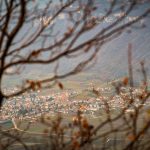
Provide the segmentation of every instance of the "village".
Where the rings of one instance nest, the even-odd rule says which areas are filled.
[[[44,114],[53,114],[60,113],[64,114],[75,115],[77,112],[79,110],[86,114],[90,115],[94,117],[98,117],[100,115],[100,111],[105,109],[107,105],[111,111],[112,110],[116,110],[118,111],[126,107],[128,103],[123,99],[125,98],[126,99],[127,94],[122,92],[120,95],[114,95],[113,97],[113,92],[111,88],[97,88],[96,90],[102,93],[103,91],[103,94],[98,96],[93,96],[92,93],[92,87],[80,92],[79,92],[75,90],[63,90],[58,92],[54,92],[49,95],[38,95],[38,92],[33,91],[30,93],[25,93],[22,95],[6,100],[5,101],[1,110],[1,120],[5,120],[15,118],[23,120],[23,119],[27,119],[36,118]],[[133,96],[136,97],[136,101],[129,109],[125,112],[129,112],[133,111],[132,106],[137,107],[140,105],[146,105],[146,107],[148,107],[150,103],[149,101],[147,101],[143,104],[142,104],[140,99],[138,99],[138,94],[139,96],[142,91],[139,89],[134,89],[132,92]],[[82,99],[77,96],[83,94],[83,92],[89,93]],[[122,88],[122,91],[127,90],[124,88]]]

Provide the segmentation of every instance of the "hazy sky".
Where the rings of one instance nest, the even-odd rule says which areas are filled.
[[[127,74],[127,49],[128,43],[132,43],[133,47],[133,61],[135,66],[135,70],[139,67],[139,63],[142,59],[146,60],[146,66],[150,66],[150,34],[150,29],[149,31],[150,23],[150,19],[149,19],[145,21],[147,28],[141,29],[133,29],[131,33],[130,34],[126,32],[123,34],[118,38],[108,43],[100,50],[98,60],[96,66],[91,69],[92,71],[97,73],[101,76],[107,79],[108,78],[117,78],[119,77]],[[45,75],[45,73],[47,73],[52,72],[53,66],[49,65],[45,67],[41,66],[37,65],[39,66],[35,66],[27,67],[23,76],[27,77],[34,76]],[[61,61],[60,70],[61,72],[65,72],[77,64],[83,57],[79,57],[78,59],[69,60],[63,59]],[[56,20],[56,25],[54,29],[57,31],[65,32],[66,27],[68,24],[66,23],[65,14],[61,13],[63,14]],[[102,26],[97,28],[93,31],[81,37],[78,41],[79,42],[86,41],[88,36],[89,38],[96,33],[98,32],[96,31],[101,29],[99,28],[106,27],[109,23],[107,21],[102,24]],[[106,1],[102,0],[101,2],[97,0],[97,3],[98,1],[100,7],[96,12],[98,15],[103,13],[103,9],[109,4]],[[138,14],[142,12],[149,5],[144,5],[146,6],[141,6],[134,11],[129,17],[133,17],[138,16]],[[31,22],[29,26],[29,24],[23,27],[22,31],[18,34],[18,38],[19,38],[28,31],[28,28],[31,24]],[[46,5],[47,0],[37,0],[37,3],[39,3],[40,8],[44,7],[45,3]],[[39,44],[37,43],[33,45],[36,48]],[[117,12],[116,11],[112,17],[113,18],[115,14],[119,13]],[[33,28],[31,32],[34,32],[34,25]],[[59,1],[57,0],[53,1],[56,3]]]

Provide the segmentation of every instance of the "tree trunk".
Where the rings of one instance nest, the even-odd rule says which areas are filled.
[[[2,93],[0,93],[0,110],[2,106],[2,104],[4,97]]]

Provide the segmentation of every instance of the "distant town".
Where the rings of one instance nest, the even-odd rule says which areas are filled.
[[[35,119],[43,114],[49,113],[50,115],[55,114],[59,112],[64,114],[68,114],[73,115],[79,110],[86,114],[91,115],[94,117],[99,116],[99,111],[105,108],[107,103],[110,109],[113,110],[117,110],[117,111],[124,108],[127,104],[127,102],[121,97],[126,96],[128,96],[126,94],[130,92],[123,92],[130,89],[126,87],[121,88],[122,91],[120,95],[113,94],[115,90],[109,87],[101,88],[96,88],[96,92],[97,91],[102,94],[98,96],[93,96],[93,87],[91,86],[83,91],[79,92],[78,91],[69,89],[70,90],[61,90],[58,92],[54,92],[49,95],[43,96],[39,95],[38,92],[33,91],[29,93],[25,93],[19,96],[6,100],[5,101],[1,110],[1,117],[0,115],[1,120],[5,120],[14,118],[21,119]],[[140,105],[146,105],[146,107],[150,105],[149,99],[146,103],[142,104],[140,99],[137,98],[135,102],[134,101],[134,106],[137,107]],[[132,94],[137,97],[142,93],[141,89],[137,89],[135,88],[133,89],[132,90]],[[78,98],[78,94],[79,95],[83,94],[83,92],[88,93],[86,97],[84,98]],[[8,92],[18,90],[16,89],[4,89]],[[129,108],[131,109],[125,110],[128,112],[132,111],[132,107]]]

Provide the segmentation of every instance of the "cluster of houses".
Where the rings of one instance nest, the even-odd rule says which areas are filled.
[[[106,93],[102,96],[101,94],[99,97],[85,97],[85,99],[78,99],[74,97],[80,93],[73,90],[63,90],[59,92],[55,93],[57,92],[52,93],[48,96],[42,96],[35,92],[30,93],[26,93],[20,96],[15,97],[11,99],[5,100],[5,101],[1,110],[0,115],[0,120],[4,120],[14,118],[26,119],[29,118],[34,118],[41,115],[45,113],[49,113],[54,114],[59,112],[67,114],[74,114],[79,110],[80,110],[87,114],[96,115],[101,109],[105,109],[107,104],[111,110],[112,109],[121,109],[125,107],[127,103],[123,97],[127,96],[127,93],[123,92],[120,94],[122,95],[111,94],[111,96],[107,93],[111,92],[111,88],[97,88],[97,91],[100,91]],[[133,92],[133,96],[134,96],[141,93],[142,92],[138,89],[134,89]],[[134,105],[137,106],[140,104],[140,100],[137,99]],[[147,103],[147,107],[149,103],[149,101],[148,100]],[[122,89],[122,91],[123,91],[127,89]],[[109,96],[106,95],[108,94]]]

